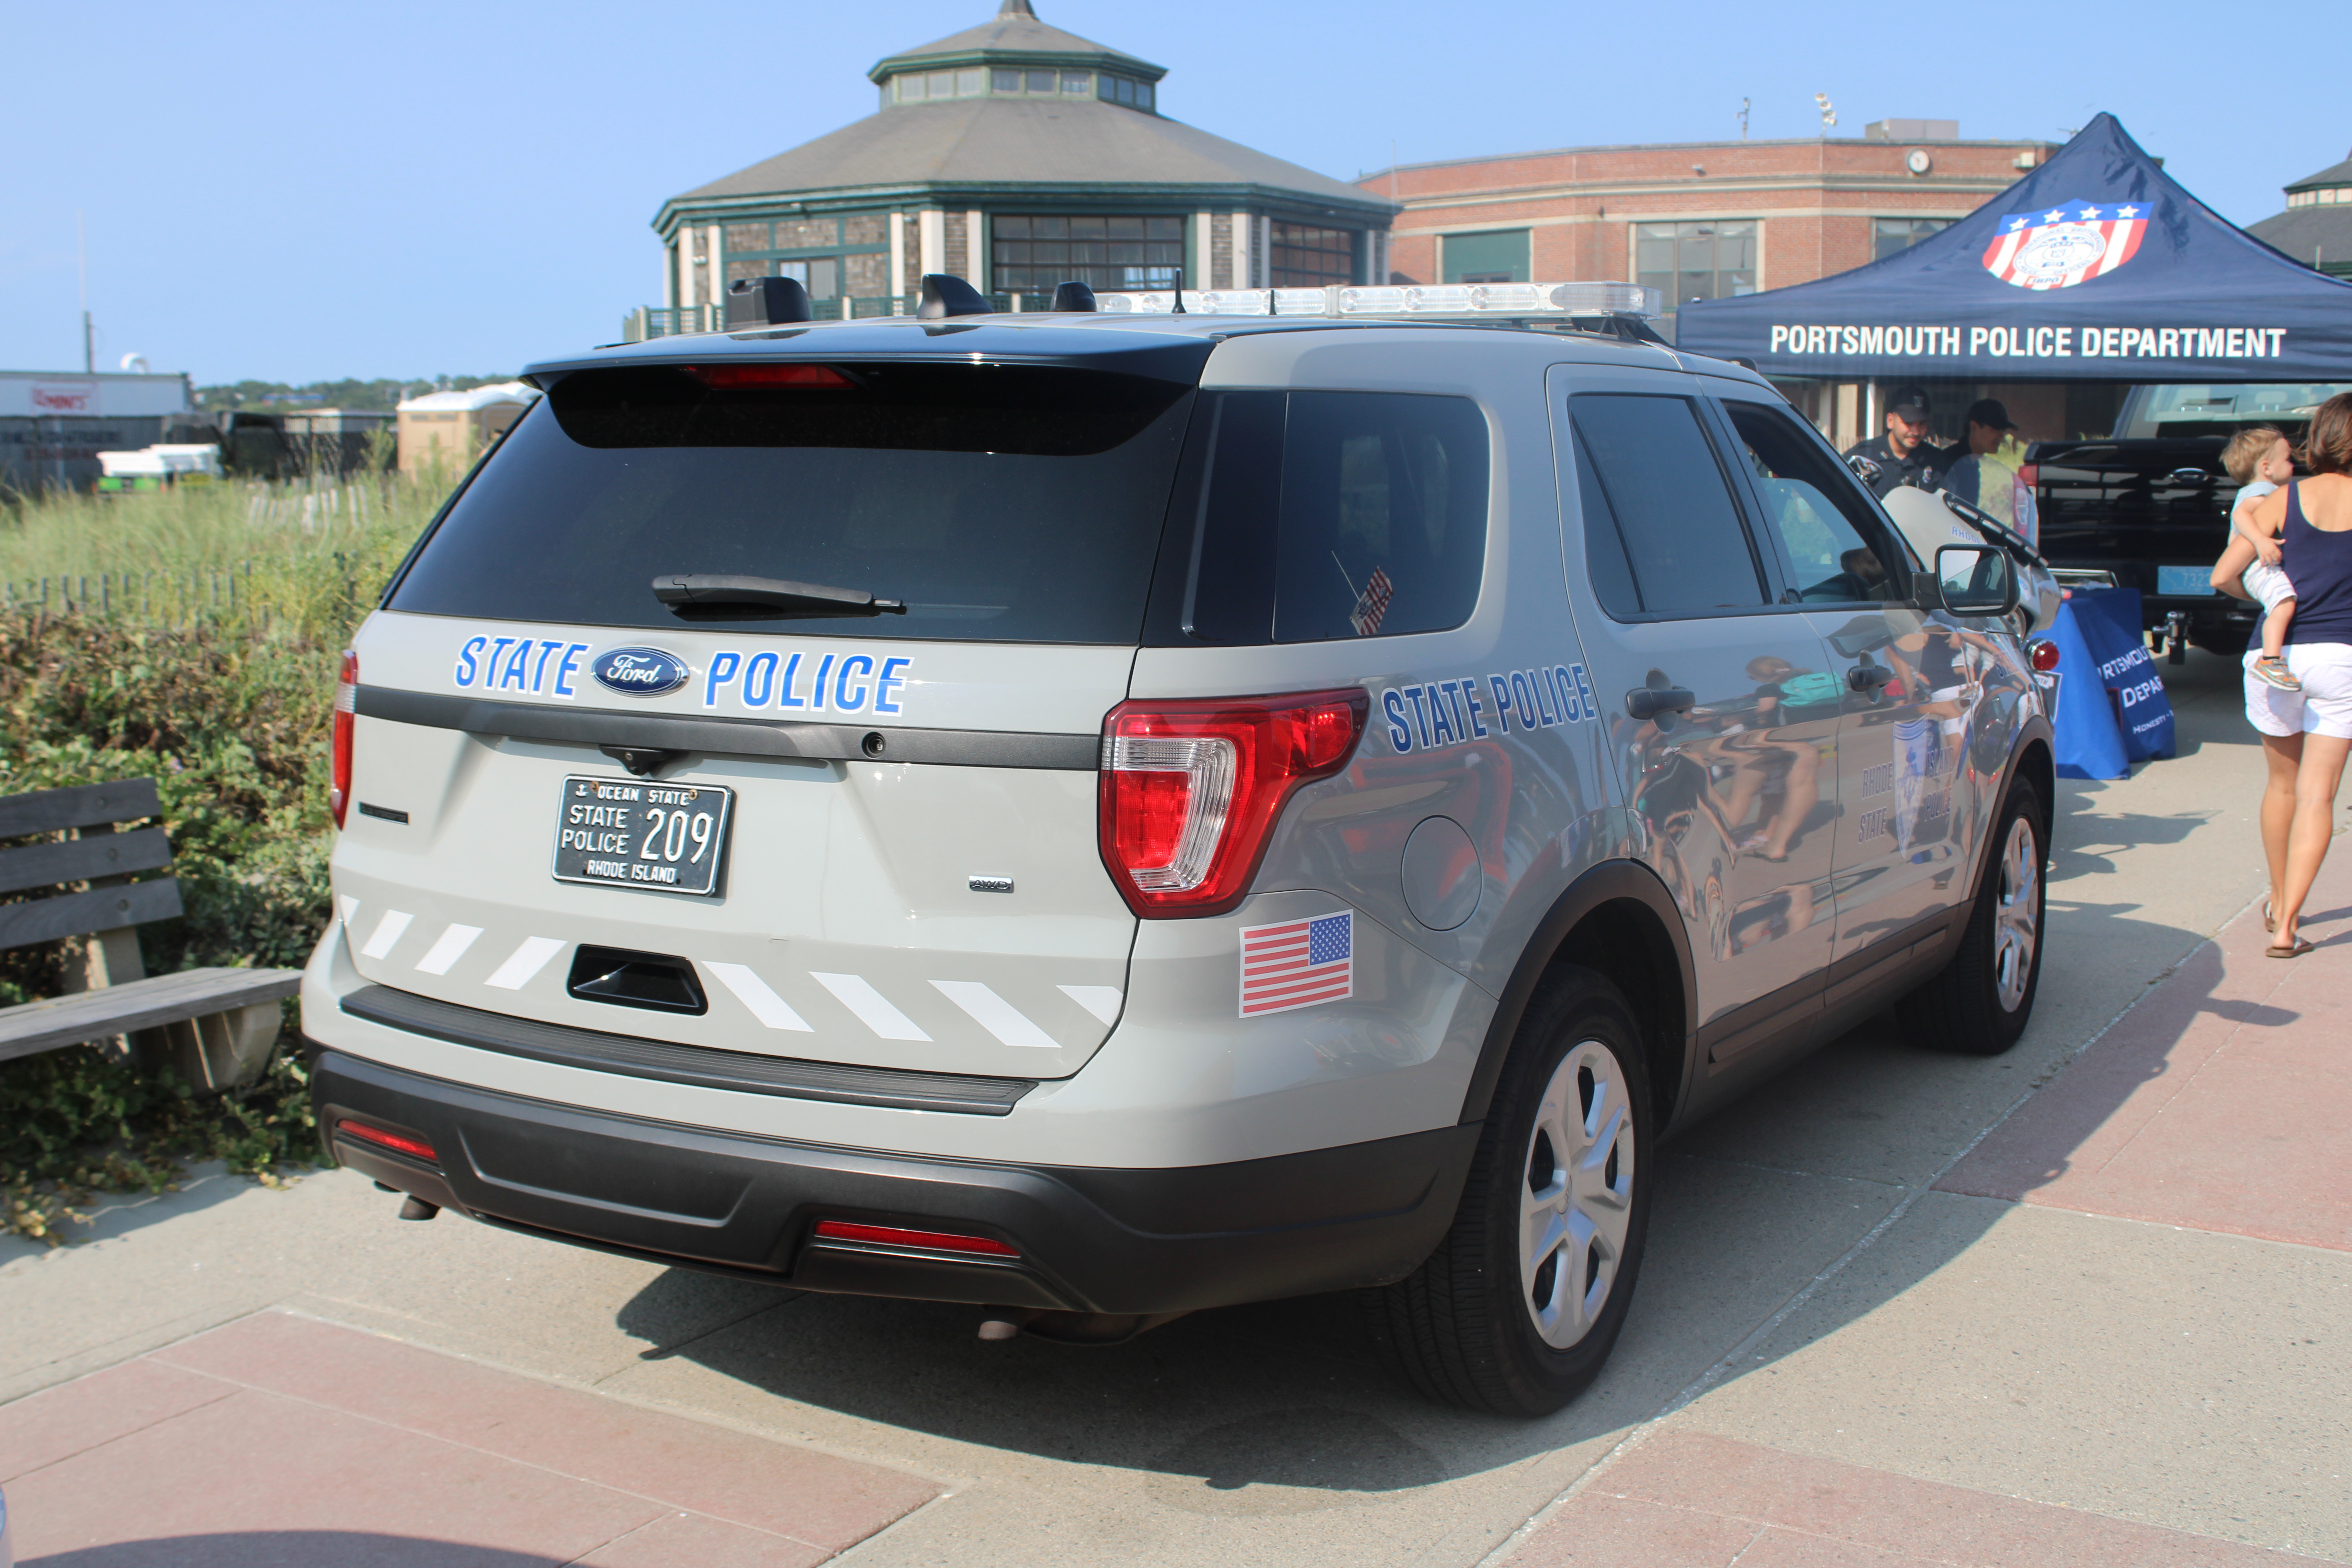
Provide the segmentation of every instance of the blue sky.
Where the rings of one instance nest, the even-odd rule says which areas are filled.
[[[10,69],[11,154],[0,161],[0,368],[79,368],[74,213],[86,209],[100,366],[131,351],[205,383],[488,373],[615,337],[624,310],[659,299],[658,248],[647,224],[663,199],[873,112],[869,63],[986,19],[995,0],[698,6],[417,0],[389,6],[245,0],[233,6],[0,1]],[[1742,97],[1757,138],[1818,134],[1814,92],[1831,95],[1844,135],[1880,117],[1958,118],[1963,136],[2053,138],[2107,108],[2194,193],[2241,224],[2281,209],[2280,185],[2346,157],[2352,142],[2338,48],[2324,48],[2311,13],[2150,4],[2124,8],[1686,4],[1664,7],[1359,4],[1344,7],[1210,0],[1166,5],[1034,0],[1044,20],[1169,67],[1162,111],[1334,176],[1404,163],[1549,147],[1734,136]]]

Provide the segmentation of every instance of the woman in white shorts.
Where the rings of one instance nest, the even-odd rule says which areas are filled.
[[[2352,393],[2330,398],[2315,412],[2301,456],[2312,477],[2291,484],[2256,502],[2257,525],[2279,538],[2294,577],[2298,606],[2284,653],[2301,691],[2285,690],[2262,680],[2252,668],[2260,653],[2260,633],[2246,656],[2245,699],[2248,721],[2263,735],[2268,777],[2260,818],[2273,886],[2264,921],[2275,935],[2268,955],[2293,959],[2313,950],[2298,931],[2298,918],[2330,843],[2335,802],[2352,741]],[[2211,575],[2214,587],[2247,598],[2239,580],[2254,556],[2251,542],[2235,537]]]

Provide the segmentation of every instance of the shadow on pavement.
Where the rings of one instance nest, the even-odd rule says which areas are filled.
[[[172,1190],[162,1193],[104,1193],[82,1211],[91,1215],[89,1224],[68,1223],[59,1227],[60,1237],[67,1247],[83,1246],[126,1236],[163,1221],[205,1209],[235,1196],[253,1185],[250,1178],[229,1174],[219,1161],[194,1164]],[[0,1268],[22,1259],[38,1258],[57,1250],[45,1241],[16,1236],[0,1237]]]
[[[1199,1313],[1120,1346],[1085,1350],[1035,1341],[979,1343],[980,1308],[772,1292],[773,1306],[682,1344],[662,1303],[676,1289],[657,1279],[619,1312],[619,1327],[762,1394],[956,1442],[1144,1474],[1156,1500],[1202,1513],[1279,1512],[1341,1505],[1347,1493],[1393,1493],[1490,1470],[1622,1431],[1654,1415],[1995,1122],[2018,1098],[2068,1059],[2071,1041],[2033,1034],[2004,1058],[1948,1057],[1915,1046],[1884,1016],[1835,1041],[1661,1148],[1658,1198],[1640,1294],[1609,1369],[1592,1389],[1558,1415],[1530,1422],[1473,1415],[1433,1404],[1393,1379],[1378,1360],[1349,1297],[1306,1298]],[[1943,1249],[1887,1249],[1847,1275],[1826,1333],[1900,1295],[1962,1253],[2011,1208],[1987,1200],[1937,1230]],[[2103,815],[2066,787],[2053,884],[2108,871],[2105,858],[2071,845],[2178,844],[2210,816]],[[2082,905],[2116,953],[2167,955],[2192,951],[2200,933],[2134,916],[2139,906]],[[2279,1009],[2217,1001],[2211,1009],[2246,1023],[2275,1024]],[[1763,1369],[1791,1347],[1776,1343],[1728,1371],[1735,1381]],[[2118,1082],[2111,1103],[2086,1109],[2082,1133],[2096,1128],[2135,1085]],[[2182,966],[2184,978],[2219,976],[2216,960]],[[2071,1149],[2050,1150],[2056,1169]]]
[[[98,1546],[19,1560],[18,1568],[257,1568],[282,1564],[289,1568],[556,1568],[565,1559],[474,1546],[457,1542],[370,1532],[322,1531],[258,1531],[178,1536]]]

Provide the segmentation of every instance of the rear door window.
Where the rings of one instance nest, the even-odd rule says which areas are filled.
[[[1603,609],[1616,619],[1749,611],[1766,604],[1763,574],[1727,480],[1691,399],[1664,395],[1588,394],[1569,400],[1590,576]]]
[[[866,619],[744,616],[746,628],[908,638],[1132,644],[1139,636],[1192,396],[1191,386],[1139,375],[1050,365],[898,363],[619,368],[577,371],[557,382],[474,478],[394,588],[390,608],[440,616],[658,628],[680,624],[650,589],[656,574],[733,573],[861,591],[906,603],[908,613]]]
[[[1477,602],[1486,552],[1488,498],[1488,432],[1483,412],[1469,399],[1420,395],[1302,391],[1221,393],[1201,415],[1201,445],[1192,514],[1171,541],[1184,574],[1175,641],[1234,644],[1295,643],[1400,635],[1452,628],[1467,621]]]

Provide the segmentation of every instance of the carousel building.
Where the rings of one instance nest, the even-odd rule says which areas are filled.
[[[662,305],[632,311],[626,336],[636,339],[717,326],[730,282],[782,274],[804,283],[821,318],[909,312],[923,273],[955,273],[1011,310],[1071,279],[1103,291],[1167,289],[1307,288],[1387,280],[1390,201],[1166,117],[1160,103],[1163,68],[1043,24],[1025,0],[1006,0],[992,22],[881,60],[866,72],[880,95],[874,115],[667,201],[653,223],[667,249]]]

